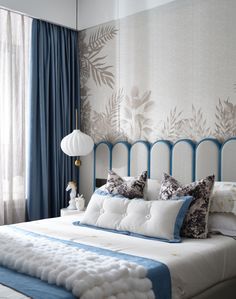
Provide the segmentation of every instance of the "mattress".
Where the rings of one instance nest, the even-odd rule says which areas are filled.
[[[229,279],[236,276],[236,242],[233,238],[217,235],[202,240],[186,239],[181,243],[175,243],[171,244],[158,241],[133,237],[85,227],[75,226],[71,223],[80,219],[81,215],[72,215],[63,217],[43,220],[19,224],[15,226],[33,232],[48,235],[48,236],[103,248],[117,252],[129,254],[159,261],[167,265],[170,271],[172,287],[172,298],[190,298],[218,283]]]

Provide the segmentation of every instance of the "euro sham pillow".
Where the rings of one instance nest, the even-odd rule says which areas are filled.
[[[210,212],[227,213],[231,213],[235,215],[236,215],[236,182],[215,182],[212,194]]]
[[[192,200],[190,196],[168,201],[160,201],[156,200],[152,201],[147,201],[140,199],[136,199],[130,200],[118,195],[105,193],[98,189],[94,192],[84,215],[79,225],[87,225],[99,228],[111,230],[115,232],[141,237],[147,237],[169,242],[181,242],[180,231],[184,217]]]
[[[147,178],[147,171],[141,172],[143,173],[139,176],[135,178],[133,178],[129,180],[125,180],[120,176],[118,174],[111,170],[110,171],[109,169],[108,174],[107,182],[105,187],[109,193],[114,194],[118,194],[130,199],[137,198],[143,198],[144,196],[144,189],[146,184]]]
[[[235,215],[231,213],[210,213],[209,216],[208,226],[209,232],[218,233],[228,236],[236,237],[236,215]]]
[[[181,234],[183,237],[194,238],[207,238],[208,228],[208,217],[210,205],[210,198],[211,194],[214,184],[215,176],[213,175],[209,176],[204,179],[192,183],[187,185],[183,185],[174,178],[168,174],[164,174],[163,180],[161,185],[160,194],[160,200],[168,200],[176,196],[192,196],[193,198],[188,211],[185,217],[183,225],[181,230]]]

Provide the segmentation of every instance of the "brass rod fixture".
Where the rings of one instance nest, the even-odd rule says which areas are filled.
[[[81,161],[77,155],[77,158],[74,163],[76,167],[77,167],[81,166]],[[78,109],[76,109],[76,130],[78,130]]]

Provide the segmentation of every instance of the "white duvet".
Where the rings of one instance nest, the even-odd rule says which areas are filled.
[[[215,236],[208,239],[200,240],[187,239],[180,243],[171,244],[158,241],[138,238],[113,233],[100,230],[72,225],[72,221],[78,221],[81,216],[72,215],[63,217],[20,224],[18,226],[27,230],[77,242],[95,246],[142,257],[157,260],[166,264],[170,270],[172,285],[172,298],[189,298],[220,282],[236,276],[236,241],[232,238],[220,236]]]
[[[0,265],[37,278],[52,284],[63,287],[81,299],[102,299],[106,298],[111,299],[115,296],[120,299],[132,299],[139,298],[154,299],[154,294],[152,290],[152,282],[146,277],[147,271],[144,267],[134,263],[118,259],[114,257],[97,254],[78,247],[68,246],[64,243],[60,242],[56,242],[44,237],[40,237],[28,234],[26,235],[19,231],[7,226],[0,229]]]
[[[0,285],[0,298],[3,299],[31,299],[31,298],[24,295],[16,291],[1,284]]]

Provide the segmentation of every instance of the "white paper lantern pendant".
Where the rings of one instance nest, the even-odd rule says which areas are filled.
[[[77,156],[77,157],[81,156],[85,156],[89,154],[93,149],[94,145],[94,143],[91,137],[77,129],[78,125],[78,121],[77,108],[76,111],[76,129],[71,133],[64,137],[61,142],[61,148],[63,152],[69,156]],[[81,162],[78,158],[75,162],[76,167],[77,166],[81,166]]]

